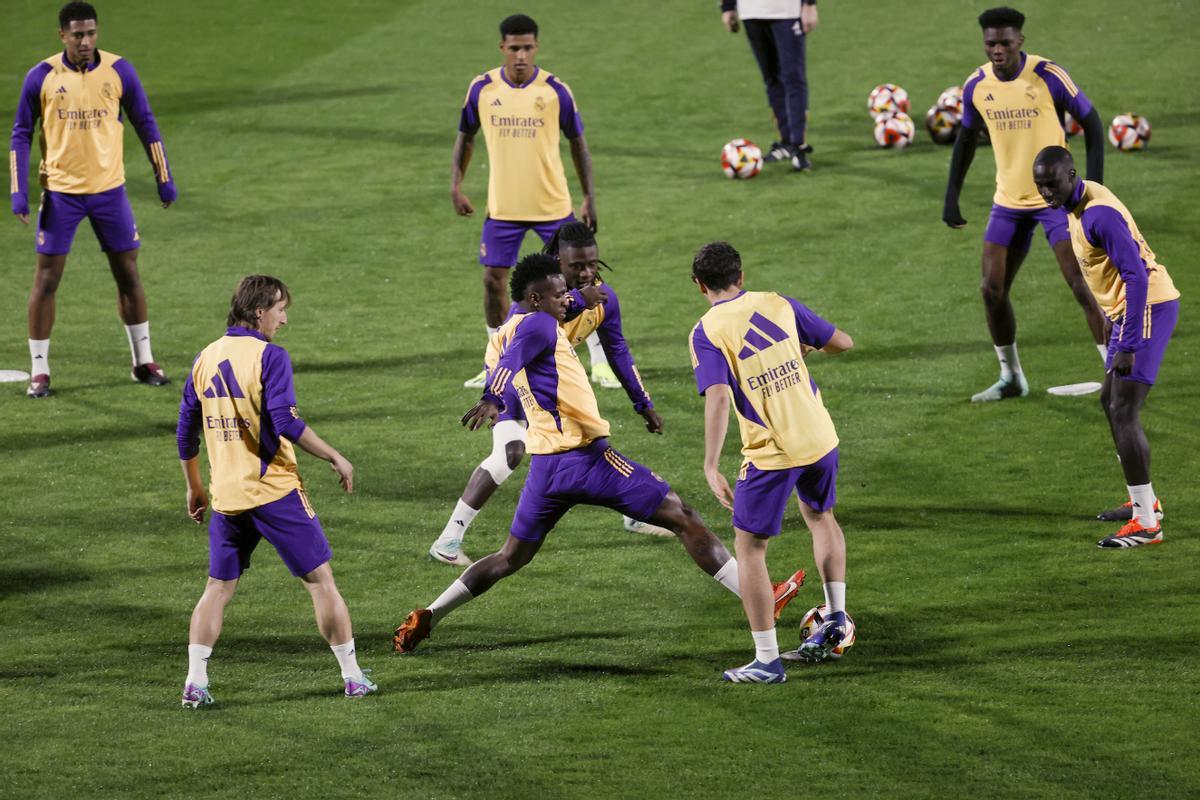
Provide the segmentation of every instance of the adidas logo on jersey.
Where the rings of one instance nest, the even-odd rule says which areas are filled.
[[[210,399],[219,397],[244,398],[246,397],[236,378],[230,360],[223,360],[218,366],[218,373],[213,375],[210,386],[204,390],[203,395]]]
[[[994,102],[994,98],[992,94],[988,93],[984,99],[985,102]]]
[[[781,328],[756,311],[750,319],[751,326],[743,338],[745,343],[738,355],[739,360],[744,360],[771,347],[775,343],[785,341],[789,335]]]
[[[60,86],[56,91],[55,93],[58,94],[67,93],[67,90],[65,86]]]
[[[498,98],[496,98],[490,105],[493,107],[497,107],[502,106],[502,101]]]

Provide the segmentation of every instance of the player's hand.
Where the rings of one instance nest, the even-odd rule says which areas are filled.
[[[731,33],[737,33],[740,29],[739,19],[736,10],[722,12],[722,21],[727,30]]]
[[[1134,365],[1135,356],[1133,352],[1118,351],[1115,352],[1111,362],[1110,371],[1121,377],[1125,377],[1130,374]]]
[[[818,349],[802,342],[800,344],[802,358],[806,359],[809,354]]]
[[[28,225],[29,221],[29,213],[23,213],[21,214],[17,214],[15,215],[23,224]]]
[[[705,468],[705,476],[711,491],[722,506],[728,510],[733,511],[733,493],[726,478],[718,469],[712,468],[713,469]]]
[[[598,222],[595,207],[594,198],[590,196],[586,196],[581,205],[579,214],[581,221],[585,223],[590,229],[594,233],[598,231]]]
[[[819,20],[818,10],[816,4],[801,4],[800,19],[803,32],[807,34],[813,31],[818,26]]]
[[[641,417],[645,420],[647,431],[654,434],[662,434],[663,430],[663,421],[653,408],[646,408],[638,412]]]
[[[465,194],[460,190],[456,188],[452,190],[452,201],[457,215],[462,216],[471,216],[474,212],[473,206]]]
[[[202,488],[195,490],[188,488],[186,495],[186,504],[187,514],[192,520],[198,524],[202,524],[204,520],[204,516],[209,504],[209,499],[206,491]]]
[[[461,423],[472,431],[477,430],[487,424],[489,428],[493,426],[501,411],[498,406],[488,400],[481,400],[461,418]]]
[[[944,210],[942,218],[944,223],[950,227],[956,229],[964,228],[968,224],[966,219],[963,218],[958,207],[948,207]]]
[[[333,457],[330,462],[331,469],[338,477],[340,486],[348,493],[352,493],[353,489],[353,475],[354,469],[352,464],[339,453],[335,452]]]
[[[602,285],[591,285],[583,288],[579,290],[586,303],[586,307],[590,309],[607,301],[608,297],[607,293]]]

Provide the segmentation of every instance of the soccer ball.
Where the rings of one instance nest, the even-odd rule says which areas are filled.
[[[1083,133],[1083,126],[1068,112],[1064,112],[1063,122],[1063,126],[1066,136],[1072,137]]]
[[[763,156],[760,148],[748,140],[739,138],[729,142],[723,147],[721,159],[722,168],[727,177],[733,179],[746,179],[753,178],[761,171],[763,164]]]
[[[925,125],[934,142],[938,144],[950,144],[954,141],[961,122],[961,115],[949,108],[935,106],[929,109],[925,118]]]
[[[1131,151],[1143,149],[1151,138],[1151,126],[1146,118],[1136,114],[1129,113],[1119,115],[1113,119],[1108,132],[1109,141],[1120,151]]]
[[[869,112],[873,117],[877,117],[881,114],[898,111],[906,113],[910,110],[908,96],[905,90],[897,85],[891,84],[882,84],[877,86],[870,92],[867,105]]]
[[[963,100],[961,87],[957,86],[952,86],[943,91],[939,96],[936,103],[936,108],[952,111],[961,117],[963,110]]]
[[[802,644],[824,622],[825,616],[828,612],[827,605],[824,603],[809,610],[802,619],[800,626],[800,639]],[[856,642],[856,625],[851,617],[847,612],[848,634],[841,644],[832,651],[831,657],[837,659],[841,657],[845,651]]]
[[[904,148],[911,143],[915,133],[915,127],[911,118],[905,113],[897,111],[890,113],[881,114],[876,117],[874,131],[875,140],[880,147],[898,149]]]

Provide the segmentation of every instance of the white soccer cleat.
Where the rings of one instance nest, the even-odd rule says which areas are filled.
[[[625,530],[634,533],[664,537],[672,537],[676,534],[666,528],[642,521],[636,520],[628,516],[623,516],[623,526]]]
[[[601,364],[597,364],[592,367],[590,378],[593,384],[597,384],[604,389],[614,389],[621,388],[621,384],[611,367],[606,362]]]
[[[462,542],[461,538],[441,543],[435,542],[429,549],[429,556],[432,560],[451,565],[465,567],[469,566],[474,562],[461,550]]]
[[[463,383],[463,388],[484,388],[486,384],[486,379],[487,375],[486,370],[481,371],[475,376]]]
[[[1004,399],[1027,396],[1029,392],[1029,387],[1026,379],[1023,374],[1018,374],[1008,381],[1000,380],[981,392],[974,394],[971,398],[971,403],[992,402],[999,401]]]

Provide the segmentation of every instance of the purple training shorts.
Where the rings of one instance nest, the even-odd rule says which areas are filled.
[[[836,500],[836,483],[838,468],[838,451],[836,447],[819,460],[807,466],[776,470],[760,470],[748,463],[744,472],[735,486],[733,523],[736,528],[760,536],[776,536],[781,532],[783,518],[793,490],[801,502],[818,512],[828,511],[834,507]]]
[[[251,556],[260,539],[264,538],[273,545],[288,568],[297,577],[307,574],[331,559],[332,552],[319,520],[302,489],[296,489],[283,498],[235,515],[213,512],[209,523],[209,575],[217,580],[236,580],[250,565]]]
[[[624,457],[602,438],[586,446],[560,453],[532,456],[528,476],[520,496],[510,531],[513,537],[526,541],[541,541],[569,509],[580,504],[605,506],[641,521],[648,520],[662,503],[670,489],[666,482],[646,467]]]
[[[1144,318],[1149,327],[1134,354],[1134,364],[1130,374],[1120,379],[1152,385],[1155,383],[1158,370],[1178,318],[1179,300],[1171,301],[1151,305]],[[1121,336],[1124,317],[1113,323],[1105,363],[1105,370],[1109,370]]]
[[[1060,241],[1070,240],[1066,210],[1046,207],[1025,209],[1015,209],[993,204],[984,236],[984,241],[1003,246],[1015,251],[1026,252],[1030,249],[1035,229],[1040,222],[1051,249]]]
[[[36,253],[48,255],[61,255],[69,253],[78,226],[86,216],[89,220],[102,249],[105,253],[117,253],[136,249],[141,245],[132,210],[123,185],[102,193],[92,194],[68,194],[43,190],[38,216]]]
[[[487,217],[484,222],[481,236],[479,262],[484,266],[498,268],[510,268],[517,263],[520,247],[526,232],[533,229],[544,243],[549,241],[559,227],[569,222],[576,221],[572,213],[562,219],[542,222],[510,221],[497,220]]]

